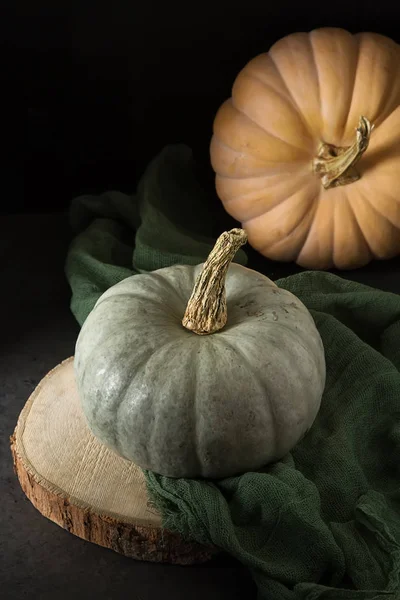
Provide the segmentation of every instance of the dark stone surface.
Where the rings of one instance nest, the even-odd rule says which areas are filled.
[[[255,588],[246,570],[229,557],[222,556],[203,566],[183,567],[137,562],[76,538],[41,516],[25,497],[13,472],[9,441],[22,407],[37,384],[50,369],[73,353],[78,327],[69,310],[70,292],[62,271],[69,238],[67,219],[63,214],[45,215],[0,216],[1,314],[0,358],[0,491],[1,504],[0,529],[0,597],[4,600],[32,599],[37,600],[69,600],[75,597],[102,600],[149,600],[163,598],[203,600],[255,598]],[[400,260],[374,263],[366,268],[340,275],[383,289],[400,293]],[[264,262],[264,271],[275,279],[295,271],[292,265],[282,266]],[[253,255],[251,267],[260,267],[263,261]]]

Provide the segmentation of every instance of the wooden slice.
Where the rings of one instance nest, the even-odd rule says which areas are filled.
[[[139,560],[188,564],[203,562],[210,559],[215,550],[183,539],[175,533],[162,528],[160,514],[149,504],[144,475],[140,468],[109,450],[94,437],[88,428],[82,411],[76,386],[73,365],[73,358],[69,358],[53,369],[39,384],[27,402],[20,415],[11,442],[15,471],[24,492],[35,507],[47,518],[79,537]]]

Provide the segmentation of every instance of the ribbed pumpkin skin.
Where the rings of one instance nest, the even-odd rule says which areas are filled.
[[[269,51],[254,58],[241,70],[234,83],[231,97],[222,105],[216,115],[210,151],[212,165],[216,173],[216,190],[227,212],[242,224],[248,235],[249,243],[264,256],[279,261],[294,261],[306,268],[325,269],[333,267],[348,269],[363,266],[374,258],[387,259],[400,254],[400,46],[384,36],[368,33],[353,35],[341,29],[323,28],[307,33],[292,34],[278,41]],[[362,114],[375,125],[368,148],[356,167],[361,176],[358,181],[342,186],[324,189],[318,176],[313,173],[312,163],[322,142],[341,147],[349,146],[355,141],[355,129]]]
[[[185,308],[201,266],[175,266],[131,277],[112,287],[101,297],[83,325],[76,344],[75,371],[83,408],[89,427],[102,442],[119,454],[140,466],[171,477],[223,477],[258,468],[287,454],[311,426],[318,412],[325,383],[325,361],[322,341],[310,313],[294,295],[278,287],[264,275],[233,263],[229,268],[226,281],[228,322],[224,329],[210,335],[200,336],[184,328],[181,323]]]

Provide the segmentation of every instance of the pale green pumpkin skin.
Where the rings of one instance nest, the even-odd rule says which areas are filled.
[[[310,428],[319,410],[325,383],[325,359],[322,341],[311,315],[299,299],[261,274],[237,264],[230,264],[226,279],[228,324],[217,333],[200,336],[184,328],[181,323],[189,297],[202,266],[175,266],[127,278],[104,293],[83,325],[77,341],[74,364],[83,410],[91,430],[106,446],[143,468],[171,477],[196,477],[219,478],[258,469],[285,456]]]

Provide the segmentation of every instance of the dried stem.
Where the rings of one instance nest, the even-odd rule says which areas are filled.
[[[368,147],[371,133],[374,127],[367,118],[361,116],[356,131],[356,140],[350,147],[337,147],[331,144],[323,143],[320,148],[318,155],[313,162],[313,168],[315,173],[320,176],[324,188],[334,187],[351,183],[361,177],[354,167]]]
[[[202,270],[196,281],[192,294],[188,302],[182,322],[183,326],[197,334],[204,335],[216,332],[225,326],[227,319],[227,309],[225,287],[225,282],[227,271],[232,260],[239,248],[247,242],[247,233],[242,229],[236,228],[222,234],[217,240],[214,247],[203,266]]]

